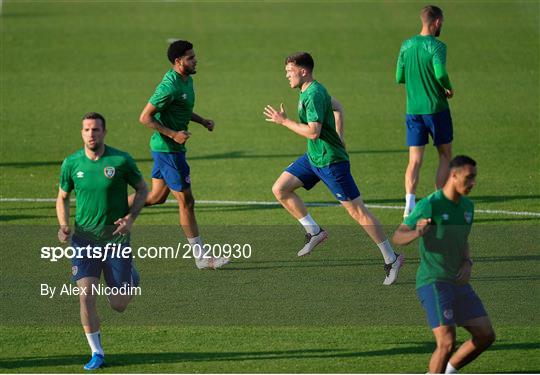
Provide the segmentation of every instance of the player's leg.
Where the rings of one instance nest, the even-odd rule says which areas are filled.
[[[432,354],[429,364],[429,373],[433,374],[438,373],[444,373],[446,369],[448,361],[452,355],[454,349],[456,332],[455,326],[448,326],[444,325],[433,329],[432,331],[435,337],[436,343],[436,348]]]
[[[101,344],[100,323],[96,307],[97,295],[95,295],[93,287],[99,285],[99,278],[95,277],[83,277],[77,281],[77,286],[85,291],[79,295],[80,305],[80,318],[88,343],[90,347],[92,356],[90,360],[84,367],[85,370],[91,370],[99,368],[104,364],[104,352]]]
[[[384,267],[386,275],[383,284],[386,285],[390,285],[396,282],[398,275],[400,269],[404,263],[404,259],[403,255],[395,253],[384,231],[382,226],[378,220],[368,209],[359,195],[357,198],[349,201],[339,201],[342,205],[356,222],[362,226],[362,227],[379,249],[384,259]]]
[[[424,115],[408,115],[406,117],[406,137],[407,145],[409,148],[409,158],[405,176],[406,205],[403,216],[406,217],[411,213],[414,208],[416,199],[416,190],[418,185],[425,146],[428,142],[429,138],[429,130],[424,122]]]
[[[475,359],[483,352],[491,346],[495,340],[495,333],[489,318],[486,316],[475,318],[466,322],[463,327],[471,333],[471,338],[463,343],[449,360],[447,368],[446,367],[447,373],[456,372]]]
[[[449,174],[449,168],[450,162],[452,158],[452,146],[451,142],[446,144],[437,145],[437,149],[439,157],[439,162],[436,174],[436,182],[435,180],[436,189],[441,189],[445,184]]]
[[[124,312],[135,294],[139,294],[137,288],[140,282],[140,277],[133,260],[131,252],[125,257],[121,256],[121,250],[130,247],[129,243],[124,243],[115,245],[118,250],[110,255],[105,261],[103,267],[103,272],[105,281],[108,287],[117,288],[120,292],[117,294],[109,294],[107,298],[112,309],[120,313]]]
[[[407,168],[405,174],[405,189],[406,193],[405,200],[405,208],[403,216],[406,217],[411,213],[415,206],[416,200],[416,192],[419,181],[420,171],[423,161],[425,146],[409,146],[409,156]]]
[[[417,290],[417,295],[426,314],[427,320],[436,340],[436,348],[431,357],[429,364],[429,373],[444,373],[448,361],[451,356],[455,344],[456,322],[454,316],[454,309],[455,297],[454,286],[448,283],[436,282],[420,286]]]
[[[167,174],[167,166],[173,163],[172,159],[168,153],[152,152],[152,156],[154,160],[154,164],[152,172],[152,179],[151,190],[147,196],[145,203],[145,206],[150,206],[165,203],[170,191],[164,178],[162,171],[163,168]],[[128,203],[131,208],[135,195],[136,194],[131,194],[128,198]]]
[[[298,252],[298,256],[304,256],[310,254],[313,249],[327,239],[327,232],[318,225],[308,212],[306,207],[303,201],[294,191],[302,186],[307,190],[311,189],[320,180],[313,171],[309,162],[307,155],[304,154],[294,162],[281,174],[272,187],[272,191],[276,198],[281,204],[293,217],[297,219],[304,228],[306,232],[305,244],[302,249]]]
[[[432,135],[434,144],[437,148],[439,157],[439,163],[436,175],[436,179],[435,184],[437,190],[443,187],[448,177],[449,171],[449,166],[452,156],[452,149],[451,144],[453,140],[453,126],[450,112],[447,108],[447,110],[427,116],[424,116],[426,125],[429,128]]]

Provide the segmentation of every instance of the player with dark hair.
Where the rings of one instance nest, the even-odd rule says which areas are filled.
[[[449,163],[449,177],[442,189],[419,201],[415,208],[394,233],[393,241],[396,245],[405,246],[420,237],[420,263],[416,277],[416,289],[418,297],[426,313],[428,322],[436,339],[436,348],[429,363],[429,373],[455,373],[473,360],[489,347],[495,341],[495,334],[490,321],[482,303],[469,283],[473,262],[471,258],[468,237],[471,230],[474,216],[474,204],[466,197],[476,184],[476,162],[469,157],[461,155],[456,157]],[[453,353],[456,337],[456,325],[463,326],[472,336]]]
[[[430,134],[438,151],[439,161],[435,183],[437,189],[441,188],[444,184],[448,175],[448,167],[451,157],[451,143],[453,139],[453,126],[447,99],[451,98],[455,95],[446,70],[446,45],[437,39],[440,34],[444,20],[442,10],[435,6],[425,6],[421,12],[422,29],[420,34],[404,41],[401,46],[397,63],[396,76],[396,82],[405,84],[407,97],[406,122],[407,144],[409,148],[409,160],[405,175],[406,204],[403,216],[407,217],[415,207],[416,193],[425,147],[429,140]]]
[[[303,186],[307,191],[322,180],[354,220],[359,223],[379,248],[384,258],[386,276],[383,283],[388,286],[397,280],[398,272],[403,262],[403,256],[395,253],[385,235],[381,225],[364,204],[350,170],[349,157],[343,142],[343,111],[340,104],[330,96],[324,87],[313,78],[314,61],[309,53],[301,52],[288,56],[285,62],[286,77],[289,81],[290,88],[300,88],[300,97],[298,108],[300,122],[296,122],[287,117],[282,105],[278,111],[268,104],[264,110],[266,120],[283,126],[303,137],[307,138],[307,152],[287,167],[274,184],[272,190],[277,199],[289,213],[301,223],[306,231],[306,244],[298,253],[298,257],[310,254],[313,249],[327,238],[327,232],[319,226],[309,214],[302,199],[294,191]],[[336,127],[335,112],[338,116],[340,125]]]
[[[106,132],[104,117],[98,113],[90,112],[83,117],[81,132],[84,148],[67,157],[62,164],[59,191],[56,203],[57,216],[59,223],[58,238],[63,243],[67,242],[72,232],[69,222],[70,194],[74,189],[76,196],[76,208],[75,229],[72,238],[72,245],[78,252],[76,257],[72,258],[72,269],[73,279],[84,292],[80,294],[80,317],[92,354],[91,360],[84,366],[84,370],[93,370],[101,367],[104,362],[104,352],[101,344],[100,323],[96,307],[97,296],[95,292],[102,272],[108,287],[124,288],[121,294],[108,296],[111,307],[118,312],[124,312],[134,294],[128,293],[139,284],[139,277],[133,265],[131,254],[124,256],[113,252],[101,255],[105,258],[97,258],[97,254],[88,254],[85,247],[105,249],[113,243],[117,249],[129,247],[129,235],[132,225],[143,206],[148,192],[146,184],[130,155],[104,144]],[[137,191],[133,196],[131,209],[128,205],[127,185],[132,186]]]
[[[227,258],[204,258],[202,248],[203,244],[196,221],[194,209],[195,202],[191,189],[190,168],[186,160],[186,149],[185,144],[191,135],[187,128],[190,121],[198,122],[209,131],[214,131],[214,121],[204,118],[193,112],[195,97],[193,82],[191,75],[196,74],[197,61],[192,43],[182,40],[173,42],[169,47],[167,54],[169,60],[173,66],[165,75],[141,113],[140,122],[154,131],[150,141],[150,146],[154,162],[152,174],[152,188],[146,201],[148,206],[164,203],[171,191],[179,205],[180,224],[188,241],[193,246],[196,265],[199,269],[212,268],[218,268],[229,262]]]

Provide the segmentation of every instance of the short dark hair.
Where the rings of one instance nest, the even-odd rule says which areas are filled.
[[[178,40],[172,43],[171,43],[168,49],[167,54],[169,60],[173,65],[177,58],[184,56],[187,51],[193,49],[193,44],[187,41],[183,40]]]
[[[436,6],[432,5],[429,5],[422,8],[421,13],[421,17],[423,21],[429,24],[431,24],[437,19],[443,19],[443,13],[442,9]]]
[[[106,130],[106,122],[104,116],[96,112],[88,112],[83,116],[81,121],[88,119],[101,120],[102,128],[104,130]]]
[[[307,52],[299,52],[292,54],[286,58],[285,63],[286,64],[292,63],[300,67],[305,68],[311,71],[313,71],[314,67],[314,61],[311,55]]]
[[[449,164],[450,169],[458,168],[462,167],[466,165],[470,165],[474,167],[476,166],[476,161],[469,157],[464,155],[457,155],[451,160],[450,165]]]

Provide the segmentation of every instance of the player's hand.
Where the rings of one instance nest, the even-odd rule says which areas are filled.
[[[113,223],[118,226],[117,227],[115,231],[114,230],[113,235],[122,234],[120,235],[125,235],[129,233],[131,229],[133,223],[133,219],[130,213],[124,217],[117,220]]]
[[[467,261],[465,261],[460,268],[456,276],[456,282],[459,284],[466,284],[469,282],[471,275],[472,268],[471,264]]]
[[[431,227],[431,218],[426,218],[428,219],[423,219],[419,220],[416,224],[416,230],[418,237],[420,237],[424,235]]]
[[[454,96],[454,90],[452,89],[448,89],[450,90],[445,89],[445,93],[447,98],[450,99]]]
[[[71,229],[67,225],[65,226],[61,226],[58,231],[58,238],[61,243],[65,243],[67,242],[69,238],[71,233]]]
[[[280,110],[278,111],[271,106],[269,105],[266,106],[263,113],[266,117],[266,121],[277,123],[282,125],[287,118],[287,116],[282,103],[280,105]]]
[[[175,134],[172,138],[176,143],[183,144],[187,141],[188,138],[190,138],[191,134],[190,132],[183,130],[175,133]]]
[[[213,131],[214,129],[215,124],[213,120],[207,119],[203,121],[203,126],[209,131]]]

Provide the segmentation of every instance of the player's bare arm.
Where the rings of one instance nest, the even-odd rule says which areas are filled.
[[[405,224],[401,224],[395,232],[392,239],[393,243],[398,246],[403,246],[407,245],[418,238],[422,236],[430,229],[431,219],[429,218],[427,219],[420,219],[416,224],[416,228],[412,229]]]
[[[196,122],[200,124],[205,127],[208,131],[213,131],[215,125],[214,121],[210,119],[206,119],[199,115],[195,113],[192,113],[191,120],[191,121]]]
[[[339,101],[333,97],[331,99],[332,106],[332,110],[334,115],[335,121],[335,125],[336,131],[344,147],[345,147],[344,132],[344,112],[343,107]]]
[[[466,242],[463,254],[463,262],[456,276],[457,283],[462,284],[467,284],[470,280],[472,268],[473,263],[470,256],[470,249],[469,244],[470,243]]]
[[[164,135],[172,139],[177,143],[182,144],[186,142],[191,135],[191,133],[187,131],[176,131],[171,129],[164,126],[156,120],[155,121],[154,115],[157,111],[157,109],[152,103],[147,103],[142,112],[138,120],[144,125],[153,130],[155,130]]]
[[[134,222],[139,214],[141,210],[144,206],[148,193],[148,189],[144,179],[141,179],[138,184],[134,186],[135,190],[135,194],[133,202],[128,214],[125,216],[115,221],[114,223],[117,227],[113,234],[113,235],[120,234],[125,234],[129,233]]]
[[[279,111],[274,108],[270,105],[266,106],[263,113],[266,117],[266,121],[275,123],[286,127],[292,131],[300,135],[309,139],[317,139],[320,135],[322,124],[317,122],[310,122],[307,124],[301,124],[294,121],[288,118],[282,103]]]
[[[56,211],[58,220],[60,227],[58,231],[58,238],[61,243],[66,243],[69,238],[71,230],[69,226],[69,215],[70,193],[66,192],[59,188],[58,196],[56,202]]]

